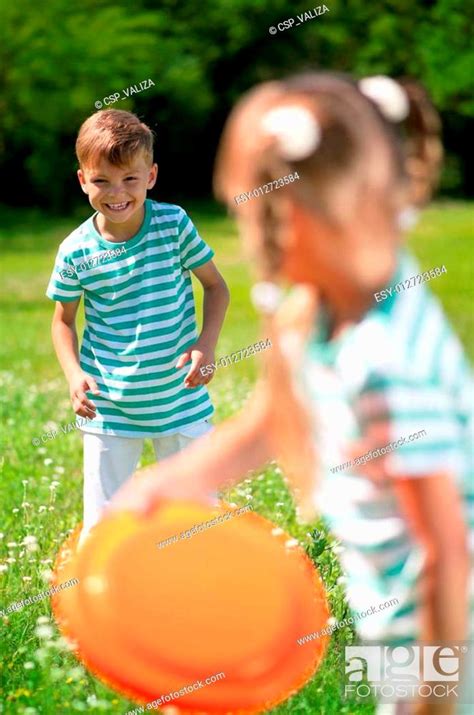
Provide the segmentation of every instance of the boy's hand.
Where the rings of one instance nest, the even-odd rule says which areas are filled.
[[[185,387],[192,388],[209,383],[213,376],[213,371],[208,374],[202,375],[200,368],[215,362],[215,355],[214,348],[199,340],[195,344],[189,347],[179,358],[176,365],[177,370],[181,368],[191,360],[191,366],[184,380]]]
[[[72,376],[69,382],[70,394],[73,407],[76,414],[84,417],[95,418],[96,414],[96,406],[86,395],[86,391],[89,391],[96,395],[100,394],[97,384],[94,378],[80,370]]]

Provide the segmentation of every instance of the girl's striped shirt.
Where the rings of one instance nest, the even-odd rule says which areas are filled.
[[[399,599],[396,606],[381,610],[359,622],[357,626],[360,636],[366,640],[381,640],[393,644],[414,641],[420,634],[420,584],[426,555],[412,537],[393,490],[391,481],[400,477],[421,478],[437,473],[448,473],[457,483],[464,505],[472,550],[474,529],[473,458],[474,429],[472,376],[461,345],[448,323],[438,302],[426,287],[422,285],[393,296],[369,311],[362,320],[336,339],[328,340],[327,321],[321,320],[308,346],[300,378],[312,409],[314,436],[320,457],[322,474],[321,485],[315,492],[315,501],[343,546],[342,564],[347,574],[347,593],[352,609],[357,612],[391,599]],[[405,442],[386,455],[389,479],[375,481],[354,470],[346,452],[351,443],[362,438],[377,423],[389,436],[380,446],[406,438]],[[419,273],[419,268],[409,256],[403,254],[393,284]],[[440,519],[444,507],[440,504]]]
[[[214,253],[199,235],[191,220],[181,207],[146,199],[143,225],[135,236],[124,242],[109,242],[96,231],[93,215],[61,243],[46,295],[55,301],[66,302],[78,300],[83,294],[86,323],[80,353],[81,368],[96,379],[100,392],[99,396],[88,394],[97,406],[97,416],[81,429],[87,432],[132,437],[153,437],[177,432],[212,415],[213,409],[205,386],[189,389],[182,384],[190,363],[178,370],[175,366],[179,356],[197,340],[194,302],[190,271],[212,259]]]

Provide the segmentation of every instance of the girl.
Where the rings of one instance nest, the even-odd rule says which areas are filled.
[[[416,263],[401,246],[400,228],[429,197],[441,159],[437,120],[422,90],[409,83],[403,88],[387,78],[372,78],[357,85],[344,77],[324,73],[304,75],[259,86],[241,100],[230,116],[222,140],[215,177],[216,194],[234,209],[247,250],[262,279],[252,294],[263,313],[264,336],[273,338],[264,375],[246,409],[181,454],[157,466],[147,468],[116,496],[115,507],[150,512],[161,497],[196,498],[230,484],[276,456],[293,485],[303,517],[320,510],[344,545],[343,563],[348,577],[348,599],[355,612],[395,597],[399,604],[357,622],[360,638],[390,645],[429,641],[464,640],[468,634],[467,582],[468,570],[466,508],[471,467],[469,447],[473,421],[469,414],[470,379],[464,354],[440,307],[423,284],[400,292],[387,290],[420,274]],[[237,204],[233,197],[291,175],[287,185]],[[397,712],[452,713],[451,705],[399,705]],[[390,120],[403,120],[406,139],[402,149],[384,113]],[[278,283],[295,287],[284,302]],[[383,455],[375,459],[362,455],[378,448]],[[373,298],[386,288],[386,300]]]

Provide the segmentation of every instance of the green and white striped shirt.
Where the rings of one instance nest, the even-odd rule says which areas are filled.
[[[388,427],[389,443],[425,430],[425,436],[405,443],[386,456],[390,477],[422,478],[434,473],[446,472],[456,480],[463,499],[472,542],[474,519],[473,480],[474,472],[472,446],[474,442],[473,381],[460,343],[450,327],[437,300],[423,285],[394,295],[371,309],[360,322],[347,330],[337,339],[328,341],[327,320],[322,319],[307,347],[300,378],[313,414],[314,435],[321,461],[322,484],[315,494],[315,502],[342,543],[342,563],[348,578],[347,593],[353,611],[361,611],[392,598],[399,599],[398,605],[378,612],[358,622],[359,635],[365,640],[383,640],[392,644],[416,640],[420,633],[419,585],[425,554],[412,538],[389,481],[375,482],[346,466],[342,471],[334,468],[347,462],[349,443],[364,436],[369,426],[377,422]],[[419,273],[419,268],[407,254],[402,254],[393,284]]]
[[[92,216],[61,243],[47,291],[47,297],[60,302],[74,301],[84,295],[86,324],[80,354],[81,368],[97,380],[100,396],[90,395],[97,407],[97,417],[84,426],[82,431],[129,437],[153,437],[177,432],[212,415],[213,409],[206,387],[184,388],[183,381],[190,364],[179,370],[175,368],[178,356],[197,340],[194,303],[190,271],[212,259],[213,252],[202,239],[185,211],[177,205],[161,203],[146,199],[144,220],[139,232],[130,240],[118,243],[107,241],[96,231]]]

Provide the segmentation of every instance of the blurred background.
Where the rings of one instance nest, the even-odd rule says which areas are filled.
[[[327,0],[328,11],[318,16],[309,0],[80,0],[52,0],[35,4],[28,0],[14,0],[0,4],[0,166],[4,178],[0,200],[0,391],[0,609],[45,590],[59,546],[82,518],[82,444],[78,431],[63,435],[61,429],[74,419],[67,386],[52,347],[49,329],[54,305],[44,295],[59,243],[92,212],[77,182],[74,143],[80,124],[104,99],[150,79],[155,85],[109,106],[135,111],[155,132],[160,173],[152,198],[182,204],[215,252],[217,264],[231,289],[231,304],[217,348],[217,358],[243,348],[260,336],[259,322],[249,298],[251,279],[248,264],[243,258],[235,224],[211,198],[212,167],[221,129],[234,100],[255,83],[313,67],[344,71],[360,76],[386,73],[395,76],[411,75],[425,83],[442,115],[447,156],[437,200],[425,212],[407,239],[423,271],[445,264],[448,273],[430,282],[472,359],[474,355],[472,206],[473,170],[466,153],[473,136],[474,95],[471,84],[474,54],[472,39],[474,0]],[[52,715],[77,712],[125,714],[135,705],[101,683],[77,663],[55,627],[47,599],[0,618],[0,714],[5,715]],[[228,497],[240,505],[247,503],[298,539],[319,569],[327,589],[333,616],[339,620],[348,617],[344,581],[338,558],[341,547],[320,521],[307,525],[297,524],[293,503],[277,464],[273,463],[240,484]],[[340,689],[345,645],[355,640],[351,625],[336,630],[322,667],[304,689],[274,711],[280,715],[349,715],[375,712],[373,704],[342,701]],[[210,386],[217,422],[240,410],[256,378],[258,357],[218,370]],[[296,27],[270,34],[268,29],[310,10],[315,17]],[[31,442],[54,428],[61,435],[37,448]],[[141,464],[154,461],[150,444],[146,445]],[[197,286],[195,293],[200,316],[202,294]]]
[[[212,165],[221,127],[234,101],[253,84],[307,68],[326,68],[360,75],[384,73],[394,76],[413,75],[425,84],[442,114],[447,158],[442,185],[442,194],[463,197],[473,190],[474,176],[465,151],[473,128],[474,104],[471,81],[474,64],[473,24],[474,0],[330,0],[325,13],[299,26],[270,35],[268,27],[315,8],[309,0],[156,0],[81,0],[53,0],[35,4],[27,0],[2,3],[0,22],[2,27],[0,91],[0,167],[6,177],[1,202],[14,206],[37,206],[60,214],[82,200],[75,178],[74,140],[81,122],[94,111],[95,102],[149,78],[155,86],[110,106],[134,111],[157,132],[157,156],[161,166],[159,191],[162,197],[209,196]]]

